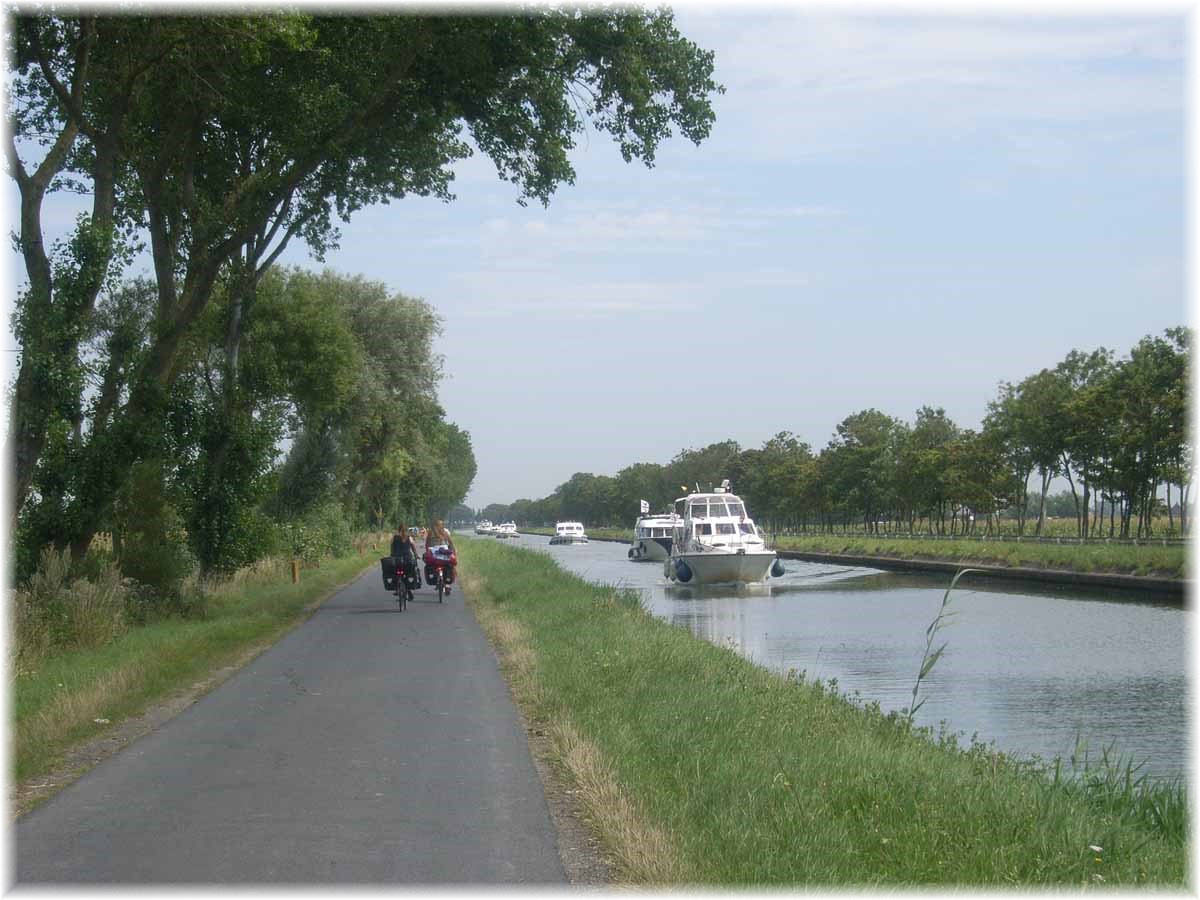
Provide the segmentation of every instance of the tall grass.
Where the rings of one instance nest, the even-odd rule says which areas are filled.
[[[528,692],[529,714],[549,723],[565,723],[600,754],[633,818],[662,834],[667,863],[654,869],[623,862],[626,879],[655,884],[654,871],[670,872],[673,885],[815,887],[1183,885],[1185,874],[1186,803],[1179,791],[1155,813],[1134,813],[1137,803],[1113,790],[1102,804],[1084,781],[1059,779],[975,744],[965,751],[873,706],[855,704],[819,682],[784,678],[613,598],[613,591],[566,574],[544,555],[487,540],[459,540],[461,565],[478,579],[470,596],[483,613],[512,622],[523,637],[537,691]],[[620,832],[610,831],[605,840],[619,843]],[[634,859],[612,845],[618,859]]]

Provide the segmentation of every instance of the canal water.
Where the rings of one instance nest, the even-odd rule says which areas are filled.
[[[920,686],[917,723],[938,729],[942,723],[965,744],[973,737],[1017,756],[1067,760],[1079,746],[1095,759],[1105,749],[1141,764],[1138,772],[1157,777],[1186,776],[1188,767],[1187,636],[1191,615],[1180,603],[1118,593],[989,582],[986,587],[956,588],[948,608],[955,613],[935,641],[947,643],[945,653]],[[776,671],[803,670],[809,679],[836,680],[838,692],[878,703],[886,711],[908,708],[925,646],[927,628],[938,612],[949,578],[785,560],[786,575],[759,586],[693,588],[669,585],[659,563],[629,561],[625,544],[612,542],[551,546],[545,536],[523,535],[513,543],[547,552],[565,568],[593,582],[637,589],[651,613]]]

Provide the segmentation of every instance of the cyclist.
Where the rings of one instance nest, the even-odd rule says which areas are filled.
[[[416,571],[417,549],[403,522],[396,526],[396,532],[392,538],[390,553],[391,557],[400,559],[405,571],[410,574]]]
[[[436,548],[441,547],[447,548],[450,553],[455,553],[454,545],[448,530],[441,519],[436,519],[426,534],[425,547],[427,552],[433,550],[436,554]],[[456,566],[451,566],[451,576],[446,582],[452,582],[456,576]],[[446,583],[446,591],[450,592],[450,584]]]

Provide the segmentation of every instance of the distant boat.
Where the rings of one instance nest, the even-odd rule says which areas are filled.
[[[498,538],[515,538],[519,537],[516,525],[512,522],[508,522],[500,525],[494,528],[492,533]]]
[[[651,515],[643,515],[638,518],[634,527],[634,539],[628,555],[632,561],[663,561],[667,559],[672,548],[674,527],[679,523],[679,518],[674,512]]]
[[[484,519],[475,526],[475,534],[482,535],[492,534],[494,530],[494,527],[491,521]]]
[[[566,521],[556,523],[554,536],[548,541],[552,545],[580,543],[586,543],[590,541],[581,522],[574,521]]]
[[[750,517],[742,500],[730,492],[727,481],[709,493],[697,493],[675,500],[675,510],[680,519],[674,528],[672,549],[664,564],[664,575],[674,582],[689,584],[735,583],[762,582],[769,573],[777,577],[784,572],[775,552],[767,549],[762,535]]]

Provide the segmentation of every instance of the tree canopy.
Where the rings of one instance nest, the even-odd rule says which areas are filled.
[[[454,164],[478,148],[516,188],[518,201],[548,202],[558,185],[575,180],[569,152],[587,124],[613,138],[625,158],[653,165],[658,144],[675,132],[699,143],[713,122],[713,56],[678,34],[670,12],[611,6],[585,10],[535,7],[499,15],[405,14],[350,16],[291,11],[250,15],[151,15],[11,5],[7,162],[22,199],[19,235],[29,281],[18,301],[16,330],[21,349],[8,442],[15,461],[12,519],[20,516],[48,453],[57,453],[62,433],[74,432],[72,490],[61,492],[56,542],[83,551],[137,462],[158,456],[173,387],[190,367],[189,347],[216,295],[227,299],[218,404],[226,422],[247,422],[241,369],[258,349],[242,342],[264,276],[293,237],[303,239],[318,256],[337,243],[336,221],[374,203],[416,194],[450,200]],[[98,300],[142,245],[150,250],[155,278],[141,345],[120,371],[122,386],[85,428],[83,351]],[[90,191],[94,204],[61,246],[47,246],[41,215],[46,194],[58,190]],[[229,428],[213,433],[215,483],[223,481],[238,436]],[[395,453],[387,465],[405,465]]]

